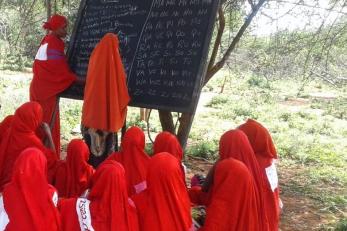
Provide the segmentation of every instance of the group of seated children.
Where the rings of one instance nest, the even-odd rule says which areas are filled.
[[[139,127],[130,127],[123,136],[120,151],[113,153],[95,169],[88,164],[89,148],[82,139],[74,139],[67,145],[67,155],[65,160],[59,160],[51,141],[49,127],[42,123],[42,109],[38,103],[28,102],[19,107],[14,114],[5,118],[0,124],[0,230],[49,231],[59,230],[68,231],[90,230],[99,231],[186,231],[194,230],[205,231],[277,231],[280,211],[279,189],[275,163],[277,156],[275,148],[269,133],[262,125],[251,119],[234,130],[229,130],[221,136],[219,144],[219,158],[208,173],[205,179],[196,180],[194,175],[189,188],[185,180],[185,167],[182,163],[183,151],[176,137],[167,131],[158,134],[153,145],[153,155],[149,156],[145,151],[145,134]],[[206,215],[203,223],[197,223],[192,217],[192,207],[205,205]],[[36,134],[39,128],[45,132],[45,142],[41,141]]]

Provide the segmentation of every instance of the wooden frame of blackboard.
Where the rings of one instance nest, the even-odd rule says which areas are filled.
[[[193,90],[192,99],[191,97],[190,105],[186,107],[176,107],[161,105],[157,105],[142,103],[138,103],[130,100],[129,106],[132,106],[145,108],[149,108],[161,110],[165,110],[175,112],[186,112],[194,114],[196,109],[199,98],[206,73],[207,67],[207,63],[209,47],[214,28],[215,20],[220,0],[213,0],[213,3],[208,25],[207,34],[203,43],[202,55],[201,56],[199,69],[198,69],[196,81]],[[75,44],[76,34],[80,25],[82,17],[86,7],[86,0],[81,0],[80,6],[74,28],[72,33],[70,42],[67,53],[68,59],[70,61]],[[66,90],[60,94],[60,97],[83,100],[83,90],[84,86],[74,84]],[[76,94],[77,91],[82,92],[82,94]]]

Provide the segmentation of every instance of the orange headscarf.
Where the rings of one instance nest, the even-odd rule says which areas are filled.
[[[182,161],[183,155],[183,151],[181,146],[176,136],[168,132],[164,131],[157,135],[154,142],[153,147],[153,154],[159,153],[162,152],[167,152],[171,154],[176,157],[179,161]]]
[[[36,136],[35,132],[41,123],[42,121],[42,108],[38,103],[34,102],[27,102],[19,107],[15,112],[13,120],[11,124],[10,128],[7,129],[6,133],[3,138],[0,145],[0,188],[2,188],[4,184],[10,181],[13,169],[14,162],[23,150],[29,147],[35,147],[41,150],[45,154],[48,161],[48,166],[49,174],[55,170],[55,166],[57,159],[56,155],[51,151],[49,149],[45,148],[40,139]]]
[[[139,193],[146,189],[147,185],[146,180],[147,169],[150,158],[144,151],[145,145],[145,136],[142,130],[138,127],[135,126],[128,129],[124,135],[121,145],[121,151],[115,153],[111,155],[108,159],[112,159],[117,161],[122,164],[125,170],[125,173],[128,186],[129,197],[135,193]]]
[[[117,36],[111,33],[108,33],[102,38],[93,51],[90,57],[84,94],[84,101],[82,113],[82,124],[88,127],[104,130],[104,131],[117,132],[123,125],[126,116],[127,106],[130,99],[126,83],[126,76],[119,52],[119,42]]]
[[[207,208],[206,218],[202,231],[237,231],[244,230],[255,231],[262,230],[258,218],[257,201],[256,203],[255,187],[253,179],[246,166],[241,162],[232,158],[228,158],[217,163],[214,178],[214,185],[213,183],[211,202]]]
[[[157,154],[151,158],[147,176],[148,189],[134,198],[141,217],[141,226],[143,231],[187,231],[191,229],[192,225],[192,220],[190,212],[190,201],[186,189],[185,184],[181,176],[180,162],[170,154],[165,152]]]
[[[69,144],[67,148],[67,156],[66,160],[61,163],[57,170],[54,184],[58,191],[60,197],[67,197],[65,198],[74,197],[78,197],[87,189],[90,178],[94,172],[94,168],[87,163],[89,156],[89,151],[88,147],[83,140],[79,139],[73,139]]]
[[[20,154],[15,163],[11,182],[5,186],[3,194],[4,200],[4,205],[10,221],[6,228],[7,231],[16,231],[20,230],[27,231],[33,231],[60,230],[60,219],[58,211],[53,202],[51,193],[50,192],[52,188],[47,182],[47,160],[41,151],[36,148],[28,148]]]

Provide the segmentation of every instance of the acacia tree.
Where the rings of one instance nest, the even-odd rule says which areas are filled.
[[[211,48],[206,75],[203,77],[204,81],[202,87],[206,85],[211,78],[220,70],[221,70],[234,50],[250,24],[266,1],[267,0],[259,0],[257,3],[250,0],[245,4],[249,4],[251,9],[249,13],[241,25],[236,31],[233,37],[223,50],[223,38],[227,37],[233,31],[226,27],[226,14],[228,13],[242,10],[242,6],[244,6],[245,2],[241,1],[226,0],[222,0],[218,10],[218,16],[216,22],[216,29],[214,38],[211,44]],[[176,134],[182,146],[185,146],[187,141],[192,122],[194,117],[194,113],[182,113],[179,119],[179,124],[177,132],[175,130],[175,125],[174,125],[172,112],[163,110],[159,110],[159,116],[163,131],[164,130]]]

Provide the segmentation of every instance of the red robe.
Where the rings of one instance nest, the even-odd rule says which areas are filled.
[[[212,191],[211,201],[206,210],[206,217],[204,225],[200,230],[203,231],[241,231],[239,230],[256,231],[261,230],[261,225],[258,219],[258,209],[255,188],[256,187],[254,183],[253,178],[245,165],[241,162],[232,158],[228,158],[217,163],[216,166]]]
[[[42,122],[42,108],[38,103],[34,102],[29,102],[20,106],[15,112],[14,116],[13,121],[10,127],[7,131],[1,142],[0,147],[0,193],[2,190],[4,185],[10,181],[13,170],[13,166],[17,158],[21,152],[25,149],[29,147],[35,147],[41,150],[45,155],[47,159],[48,163],[48,168],[49,182],[54,174],[57,161],[57,157],[55,153],[45,147],[35,133],[39,126]]]
[[[6,227],[5,231],[34,231],[48,231],[46,230],[55,231],[60,230],[60,216],[55,204],[59,198],[55,192],[52,198],[52,192],[54,189],[47,181],[46,171],[47,167],[47,161],[41,150],[34,148],[28,148],[20,154],[15,163],[11,182],[5,186],[3,194],[4,206],[9,219],[9,223]]]
[[[186,189],[185,184],[181,176],[180,162],[174,157],[171,154],[163,152],[152,157],[149,164],[147,177],[148,189],[134,196],[133,198],[139,213],[140,219],[140,227],[142,231],[187,231],[192,229],[192,219],[190,211],[190,201]]]
[[[260,168],[252,148],[250,144],[246,135],[240,130],[229,130],[222,135],[220,139],[219,146],[219,154],[221,160],[226,159],[231,157],[244,163],[250,172],[254,180],[255,184],[255,190],[257,201],[259,220],[259,230],[268,230],[269,228],[266,211],[264,203],[264,189],[266,186],[266,182],[265,180],[266,176]]]
[[[162,152],[167,152],[171,154],[176,157],[179,161],[182,161],[183,155],[183,150],[176,136],[168,132],[165,131],[160,133],[156,136],[153,146],[153,154],[154,154]]]
[[[1,141],[5,134],[7,130],[11,125],[12,121],[13,121],[14,117],[13,115],[8,115],[10,116],[5,117],[1,123],[0,124],[0,144],[1,142]]]
[[[136,193],[140,193],[142,191],[146,189],[147,185],[146,180],[147,168],[150,158],[144,150],[145,146],[145,136],[142,130],[138,127],[130,127],[126,132],[122,140],[121,147],[121,151],[112,154],[108,159],[114,160],[122,164],[125,170],[126,179],[128,187],[128,191],[129,197]]]
[[[54,185],[57,189],[59,193],[59,197],[63,197],[68,198],[81,196],[82,193],[87,189],[89,181],[94,172],[94,168],[87,163],[89,156],[89,151],[88,147],[83,140],[77,139],[73,139],[69,144],[67,148],[67,156],[66,161],[62,161],[57,168],[56,174],[55,176]]]
[[[258,162],[263,174],[267,176],[266,185],[264,189],[264,197],[265,207],[267,211],[268,220],[271,231],[278,231],[280,212],[280,203],[278,182],[277,175],[276,167],[274,161],[278,158],[277,153],[270,134],[266,128],[256,121],[249,118],[246,123],[240,125],[238,129],[242,130],[247,136],[253,149]]]
[[[59,106],[57,103],[57,95],[67,88],[76,80],[76,76],[72,72],[69,67],[64,52],[64,42],[59,38],[51,34],[43,37],[33,65],[33,71],[34,75],[30,87],[30,100],[33,101],[39,102],[43,109],[43,122],[48,123],[51,127],[51,121],[54,120],[54,123],[52,131],[52,136],[58,156],[60,152],[60,129]],[[57,108],[54,119],[53,119],[55,108]]]
[[[76,231],[81,230],[80,226],[91,227],[96,231],[138,231],[138,226],[137,213],[133,203],[128,197],[123,166],[116,162],[111,160],[105,160],[98,168],[92,178],[91,183],[90,192],[87,199],[70,199],[61,201],[59,207],[62,218],[62,231]]]

